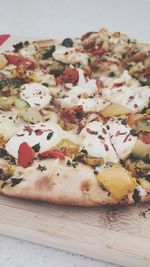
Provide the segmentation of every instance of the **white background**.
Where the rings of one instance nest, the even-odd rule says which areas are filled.
[[[113,31],[121,31],[139,39],[141,41],[150,42],[150,6],[149,1],[135,0],[54,0],[0,0],[0,33],[2,34],[9,33],[15,35],[46,37],[46,38],[53,37],[62,38],[67,37],[78,36],[88,31],[92,31],[97,30],[101,27],[106,27]],[[23,241],[13,239],[6,237],[0,236],[0,267],[82,267],[95,267],[114,266],[109,264],[75,255],[57,250],[36,245]]]

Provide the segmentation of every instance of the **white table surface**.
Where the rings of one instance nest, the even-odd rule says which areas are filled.
[[[150,3],[149,5],[150,0],[145,1],[139,0],[55,0],[4,0],[0,0],[0,33],[9,33],[15,35],[19,35],[44,37],[66,37],[77,36],[88,31],[99,29],[101,27],[106,27],[113,31],[121,31],[137,38],[142,41],[150,42]],[[114,265],[98,261],[69,253],[19,240],[13,239],[8,237],[0,236],[0,267],[82,267],[104,267],[114,266]]]

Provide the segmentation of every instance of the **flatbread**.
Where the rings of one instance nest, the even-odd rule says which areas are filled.
[[[150,200],[150,106],[149,100],[150,96],[150,46],[142,44],[131,38],[121,33],[112,33],[102,28],[100,31],[88,33],[79,38],[59,40],[43,40],[14,44],[14,51],[8,51],[0,55],[0,193],[6,195],[23,199],[28,199],[63,205],[94,206],[123,204],[127,205],[139,202],[146,202]]]

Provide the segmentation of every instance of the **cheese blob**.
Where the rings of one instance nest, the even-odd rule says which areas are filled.
[[[52,55],[54,59],[62,62],[66,64],[75,64],[80,62],[84,64],[87,64],[88,62],[88,55],[79,51],[77,48],[73,47],[69,48],[70,47],[58,47],[53,53]]]
[[[20,89],[20,98],[27,102],[31,107],[36,107],[41,109],[42,108],[46,107],[50,102],[52,97],[51,97],[50,93],[50,89],[49,89],[45,86],[39,83],[32,83],[28,84],[23,84]]]
[[[83,111],[86,112],[98,112],[103,109],[107,106],[110,105],[110,102],[101,98],[102,97],[96,97],[92,98],[85,98],[87,99],[80,98],[80,99],[77,104],[78,105],[82,105],[83,107]]]
[[[6,149],[10,155],[11,155],[16,158],[18,158],[18,151],[19,147],[22,142],[26,142],[32,147],[38,144],[39,144],[40,150],[39,148],[39,152],[42,152],[48,150],[52,148],[58,144],[62,138],[63,134],[63,131],[59,125],[54,123],[48,122],[46,123],[40,123],[38,124],[25,126],[10,139],[6,144]]]
[[[129,86],[127,87],[133,86],[137,87],[141,85],[140,84],[139,81],[138,81],[130,76],[127,70],[125,70],[120,77],[109,77],[103,76],[99,79],[102,81],[104,88],[108,88],[121,87],[117,85],[121,84],[125,86]]]
[[[108,130],[110,137],[111,142],[113,145],[120,160],[121,159],[126,159],[130,154],[137,140],[137,136],[134,136],[132,133],[132,128],[131,128],[127,125],[122,124],[122,120],[118,120],[117,118],[112,118],[107,122],[106,126],[108,129]]]
[[[143,108],[148,106],[150,94],[150,88],[147,86],[141,87],[137,87],[129,86],[131,87],[123,86],[122,87],[110,88],[104,88],[102,92],[102,95],[105,99],[110,101],[110,102],[118,104],[128,108],[129,109],[133,112],[140,112]]]
[[[95,157],[99,157],[104,159],[104,161],[108,161],[116,163],[118,162],[118,159],[115,151],[112,146],[110,142],[109,135],[107,129],[101,122],[94,121],[92,122],[87,124],[83,129],[80,134],[80,140],[82,148],[84,148],[90,156]]]

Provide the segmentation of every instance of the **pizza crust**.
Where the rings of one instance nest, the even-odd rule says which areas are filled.
[[[106,191],[101,188],[93,172],[93,169],[90,167],[81,163],[80,162],[76,168],[66,166],[59,160],[50,159],[48,160],[43,160],[37,161],[30,167],[26,169],[21,168],[20,170],[22,173],[20,177],[24,179],[19,184],[15,186],[7,185],[2,188],[1,191],[2,194],[19,198],[26,199],[34,200],[38,200],[50,203],[66,205],[91,206],[99,206],[107,204],[132,204],[133,202],[132,198],[127,198],[119,202]],[[42,171],[37,170],[39,164],[46,167],[46,170],[41,172]]]

